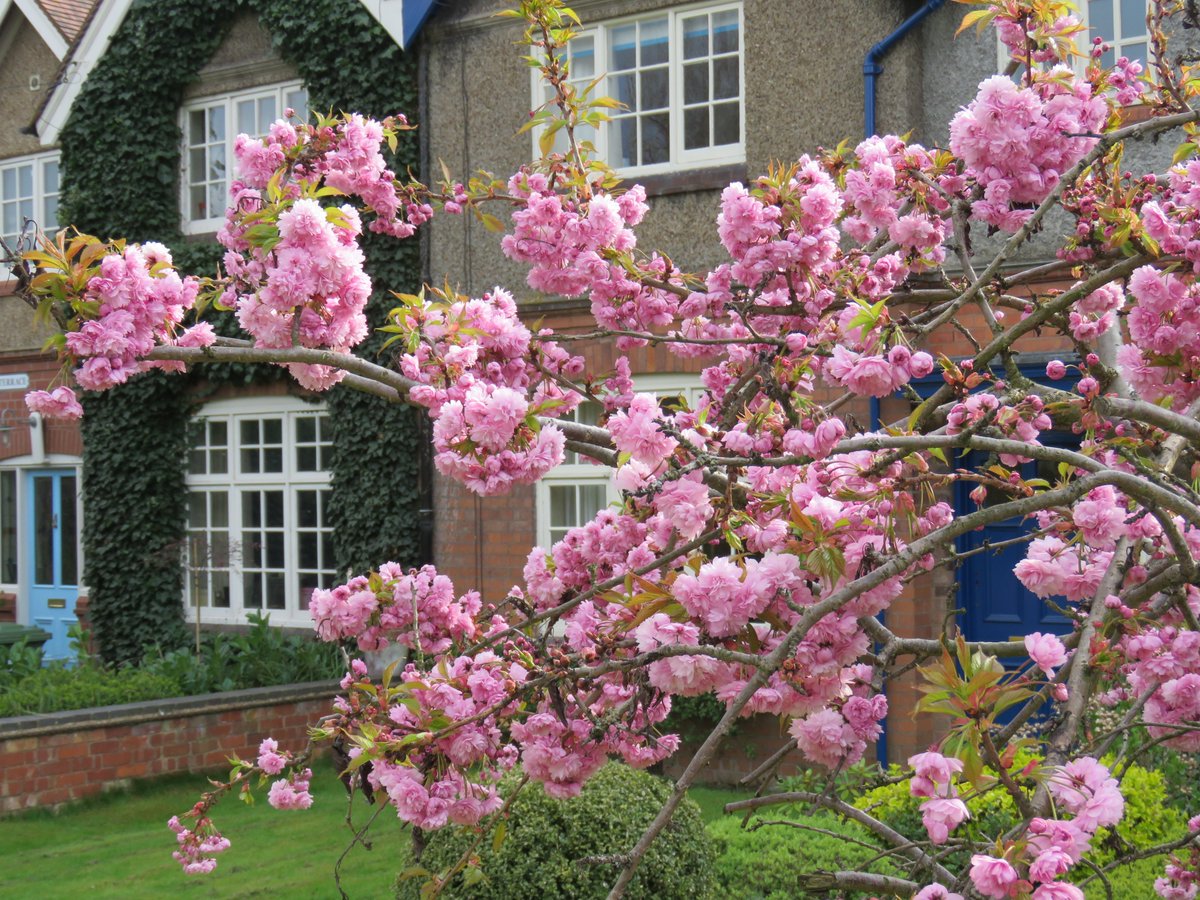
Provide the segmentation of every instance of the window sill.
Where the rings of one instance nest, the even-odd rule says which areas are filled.
[[[648,197],[658,197],[680,194],[723,189],[733,181],[745,181],[747,174],[747,167],[745,162],[637,177],[636,175],[624,177],[626,185],[641,184],[644,188]]]

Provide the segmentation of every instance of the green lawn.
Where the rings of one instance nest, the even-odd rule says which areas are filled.
[[[231,797],[218,806],[214,819],[233,845],[220,856],[216,871],[209,876],[186,876],[170,855],[175,837],[166,827],[167,819],[190,808],[206,785],[198,775],[148,786],[135,793],[107,797],[57,815],[35,814],[0,820],[0,898],[87,898],[128,898],[209,897],[338,898],[332,875],[335,861],[350,839],[344,823],[345,791],[327,766],[313,780],[314,806],[308,811],[277,811],[266,805],[264,792],[252,808]],[[390,898],[393,879],[400,868],[408,838],[395,816],[385,809],[372,828],[374,848],[370,853],[357,846],[343,865],[342,883],[350,898]],[[360,817],[367,807],[360,801],[356,806]]]
[[[266,804],[264,793],[252,808],[229,797],[218,806],[214,819],[233,846],[220,856],[216,871],[209,876],[185,876],[170,855],[175,839],[165,826],[169,816],[187,811],[206,785],[201,777],[176,778],[143,786],[138,791],[101,798],[55,815],[38,813],[0,820],[0,899],[63,898],[142,900],[177,897],[216,898],[338,898],[332,876],[334,863],[350,839],[344,823],[345,793],[329,767],[323,767],[313,780],[314,806],[308,811],[275,811]],[[409,835],[389,809],[382,812],[372,828],[374,848],[370,853],[356,846],[343,866],[342,886],[353,900],[391,897],[393,879],[402,866]],[[708,821],[721,815],[721,806],[740,795],[716,788],[696,788],[691,792]],[[364,817],[366,806],[356,802],[356,821]]]

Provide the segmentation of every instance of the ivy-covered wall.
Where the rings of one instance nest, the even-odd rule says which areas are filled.
[[[217,48],[238,13],[251,11],[267,29],[279,54],[299,70],[314,109],[355,111],[379,116],[416,110],[416,58],[401,51],[356,0],[137,0],[83,87],[62,134],[62,220],[97,236],[166,242],[183,270],[211,274],[221,256],[216,242],[186,241],[181,232],[179,192],[181,134],[178,119],[182,93]],[[188,376],[143,375],[123,388],[86,398],[84,425],[84,544],[91,613],[102,654],[111,662],[138,659],[144,643],[177,639],[182,633],[182,545],[187,505],[183,471],[187,415],[212,389],[223,384],[246,385],[280,377],[282,369],[222,365]],[[333,483],[330,513],[339,572],[395,559],[410,564],[419,561],[418,483],[419,423],[415,411],[335,388],[328,397],[334,434]],[[368,268],[377,288],[369,312],[377,325],[391,305],[387,290],[412,290],[419,280],[419,256],[416,242],[367,240]],[[396,170],[417,166],[416,138],[400,147]]]

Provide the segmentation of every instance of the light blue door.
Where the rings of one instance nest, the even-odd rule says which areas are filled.
[[[28,472],[26,486],[28,534],[27,566],[30,573],[30,621],[53,635],[44,648],[45,660],[70,658],[68,630],[76,621],[74,613],[78,591],[79,569],[77,499],[77,478],[74,469],[36,470]]]

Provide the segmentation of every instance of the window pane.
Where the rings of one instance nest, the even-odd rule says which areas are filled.
[[[77,493],[76,476],[62,476],[60,489],[61,555],[61,585],[78,585],[78,540]]]
[[[607,495],[606,486],[599,484],[590,484],[579,486],[579,502],[580,524],[589,521],[602,509],[607,505]]]
[[[279,569],[284,568],[284,534],[280,532],[268,532],[266,536],[265,557],[265,564],[266,568]]]
[[[718,146],[737,143],[740,141],[740,106],[736,103],[719,104],[713,108],[714,122],[714,145]]]
[[[189,205],[189,218],[193,220],[198,220],[206,218],[207,198],[207,189],[203,186],[194,186],[190,188]]]
[[[636,76],[632,73],[618,76],[610,80],[610,84],[613,88],[614,98],[630,110],[638,110],[638,105],[636,89]]]
[[[16,473],[12,471],[0,472],[0,582],[14,584],[18,581],[19,563],[16,503]]]
[[[7,168],[3,170],[2,178],[3,194],[4,198],[10,200],[16,198],[17,194],[17,174],[15,168]]]
[[[261,525],[262,521],[261,502],[261,494],[256,491],[243,494],[242,501],[242,522],[243,526],[255,527]]]
[[[267,419],[263,421],[263,443],[277,445],[282,444],[282,419]]]
[[[621,26],[611,29],[609,37],[610,43],[610,58],[609,67],[610,71],[633,69],[636,64],[636,50],[635,45],[637,25],[635,24]]]
[[[301,471],[309,472],[318,470],[317,449],[315,446],[302,447],[297,447],[297,468]]]
[[[296,433],[297,441],[303,443],[315,443],[317,435],[317,418],[305,416],[296,419]]]
[[[229,524],[228,495],[225,491],[216,491],[209,494],[211,508],[210,515],[212,528],[227,528]]]
[[[1090,0],[1088,7],[1088,14],[1089,30],[1092,37],[1099,36],[1110,42],[1115,36],[1114,27],[1113,4],[1114,0]]]
[[[707,62],[692,63],[684,67],[684,104],[692,104],[706,102],[710,99],[708,82],[709,71]]]
[[[208,142],[225,141],[225,108],[223,104],[222,105],[210,107],[208,111],[209,122],[208,123]]]
[[[645,110],[666,108],[669,104],[668,89],[668,73],[666,68],[660,68],[641,73],[641,95],[640,108]]]
[[[284,495],[282,491],[265,491],[266,523],[267,527],[280,528],[284,527]]]
[[[713,60],[714,99],[726,99],[738,97],[739,92],[739,84],[738,57],[725,57]]]
[[[46,196],[43,201],[43,212],[42,221],[43,229],[48,232],[57,230],[58,226],[58,200],[57,196]]]
[[[612,163],[618,167],[625,167],[637,164],[637,117],[626,117],[614,120],[609,123],[610,133],[610,142],[614,145],[616,160]]]
[[[229,608],[231,604],[230,597],[230,585],[228,572],[220,571],[216,571],[210,576],[211,582],[212,606],[220,608]]]
[[[647,165],[669,161],[669,116],[665,113],[642,117],[642,163]]]
[[[1121,37],[1126,40],[1146,33],[1146,25],[1147,7],[1146,0],[1121,0]],[[1132,56],[1132,52],[1126,55]]]
[[[54,537],[53,480],[47,476],[38,476],[33,479],[34,495],[34,580],[36,584],[49,585],[54,583],[53,541]]]
[[[298,557],[299,567],[303,569],[316,569],[320,566],[318,543],[318,534],[314,532],[301,532],[298,536]]]
[[[315,528],[318,524],[317,491],[298,491],[297,496],[297,516],[299,528]]]
[[[641,53],[640,66],[645,66],[666,63],[668,58],[668,18],[663,18],[640,22],[641,36]]]
[[[253,136],[257,136],[257,132],[255,119],[255,102],[252,100],[239,100],[236,105],[237,127],[238,132]]]
[[[683,22],[684,48],[684,59],[692,59],[707,56],[709,52],[708,29],[708,16],[702,15],[685,18]]]
[[[267,607],[273,610],[281,610],[286,608],[286,597],[285,576],[281,573],[270,573],[266,575]]]
[[[570,44],[570,64],[569,75],[573,81],[588,81],[595,77],[595,61],[594,40],[593,36],[584,36],[572,40]]]
[[[59,163],[55,160],[51,160],[43,163],[43,191],[48,194],[54,194],[58,193],[59,187]]]
[[[190,110],[188,118],[189,125],[188,130],[188,143],[193,146],[205,144],[205,111],[201,109],[199,110]]]
[[[276,448],[266,448],[263,453],[263,471],[275,473],[282,472],[283,468],[283,455],[282,448],[274,447]]]
[[[255,136],[262,136],[267,134],[271,125],[278,117],[276,110],[276,100],[274,95],[267,97],[259,98],[257,104],[257,130],[254,132]]]
[[[1145,42],[1138,42],[1124,45],[1121,55],[1125,56],[1131,60],[1138,60],[1144,62],[1147,60],[1148,56],[1147,46]]]
[[[737,10],[728,10],[723,12],[715,13],[712,17],[712,50],[714,54],[736,52],[739,47],[739,38],[738,15]]]
[[[204,528],[207,523],[207,505],[205,501],[205,494],[198,492],[190,492],[188,496],[188,523],[190,528],[199,529]]]
[[[703,106],[692,109],[684,110],[684,148],[688,150],[709,147],[709,106]]]
[[[244,573],[243,578],[243,604],[246,608],[261,609],[263,604],[263,593],[262,576],[258,573]]]
[[[577,524],[576,489],[574,485],[552,485],[550,489],[550,523],[552,528],[572,527]]]
[[[287,92],[285,100],[287,107],[293,110],[297,118],[303,120],[308,117],[308,99],[306,90],[302,89],[296,89]]]

